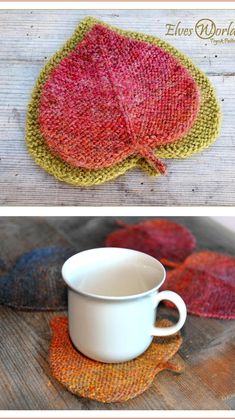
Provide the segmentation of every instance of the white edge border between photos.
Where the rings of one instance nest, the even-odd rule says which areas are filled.
[[[0,207],[0,216],[66,216],[134,216],[171,216],[234,216],[234,207],[124,207],[23,207]],[[191,410],[165,411],[159,410],[146,411],[133,410],[129,411],[125,410],[114,411],[100,410],[87,411],[69,410],[47,410],[15,411],[10,410],[6,411],[0,411],[0,418],[5,418],[9,419],[16,418],[71,418],[176,418],[235,418],[235,412],[228,410]],[[106,2],[65,2],[61,1],[53,2],[27,2],[15,1],[10,2],[4,1],[0,3],[0,9],[73,9],[150,9],[198,9],[205,10],[228,9],[235,10],[235,2],[188,2],[184,1],[178,2],[144,2],[140,1],[134,2]]]

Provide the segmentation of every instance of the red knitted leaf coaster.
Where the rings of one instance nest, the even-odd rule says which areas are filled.
[[[198,114],[200,98],[199,88],[187,69],[172,55],[155,45],[142,41],[132,39],[122,35],[100,24],[95,24],[80,43],[52,70],[43,88],[39,108],[39,121],[41,133],[50,149],[64,161],[75,167],[91,169],[100,169],[113,166],[129,156],[142,156],[158,172],[164,173],[166,168],[153,152],[157,147],[176,142],[190,130]]]
[[[141,251],[150,255],[161,261],[164,265],[173,267],[184,261],[187,256],[190,255],[196,246],[196,240],[190,231],[186,228],[174,222],[166,220],[152,220],[132,225],[125,225],[123,228],[113,232],[106,237],[106,246],[115,247],[122,247],[131,249]]]
[[[157,374],[164,369],[169,369],[175,372],[181,372],[182,368],[177,362],[172,363],[170,360],[176,353],[181,345],[182,339],[179,333],[171,337],[167,337],[155,338],[153,342],[145,353],[132,361],[116,364],[110,364],[94,361],[86,357],[75,349],[69,337],[68,330],[68,322],[66,317],[54,317],[51,322],[52,334],[52,339],[50,347],[49,361],[51,367],[52,375],[73,394],[106,403],[126,401],[144,392],[151,384]],[[167,320],[159,320],[157,324],[160,327],[167,327],[173,324]]]
[[[210,317],[222,319],[235,319],[235,258],[233,257],[207,251],[190,255],[183,264],[173,271],[167,273],[167,277],[162,289],[170,289],[180,294],[186,303],[188,312],[203,317]],[[169,306],[173,307],[169,302],[165,302]]]
[[[212,274],[221,280],[235,286],[235,257],[233,257],[226,255],[210,251],[203,251],[201,252],[195,253],[188,257],[185,261],[184,265],[191,268]]]

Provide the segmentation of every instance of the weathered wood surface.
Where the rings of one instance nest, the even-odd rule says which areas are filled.
[[[48,361],[48,351],[50,339],[50,319],[58,313],[45,313],[17,311],[3,306],[0,309],[0,409],[65,409],[94,410],[135,409],[139,410],[158,409],[211,409],[216,410],[235,409],[235,396],[234,369],[235,361],[234,336],[235,332],[234,321],[226,321],[202,318],[189,315],[182,331],[184,341],[177,357],[185,367],[185,371],[181,376],[165,371],[158,375],[149,389],[143,394],[125,403],[104,404],[74,396],[70,393],[51,376]],[[4,246],[0,251],[0,257],[12,263],[23,253],[37,246],[60,245],[68,244],[79,250],[103,245],[105,235],[116,228],[115,218],[92,217],[68,218],[64,217],[46,218],[15,218],[0,218],[0,239]],[[234,254],[235,244],[235,235],[207,218],[196,218],[187,217],[175,219],[192,229],[198,240],[198,249],[207,248]],[[160,314],[175,321],[176,311],[161,307]],[[140,219],[133,217],[129,218],[125,217],[124,221],[132,223]]]
[[[235,43],[213,45],[210,40],[206,41],[199,38],[194,34],[190,37],[167,37],[165,24],[181,21],[183,26],[192,27],[200,18],[209,17],[219,26],[227,26],[235,17],[235,10],[200,11],[192,10],[95,10],[88,11],[76,10],[7,10],[0,12],[0,176],[0,205],[186,205],[235,205],[235,191],[233,181],[235,177],[234,159],[235,107],[235,78],[234,67]],[[132,170],[117,179],[100,186],[89,188],[74,187],[58,181],[37,166],[27,152],[24,140],[24,130],[27,104],[36,79],[46,60],[66,41],[82,18],[91,15],[124,29],[129,29],[159,36],[168,41],[190,56],[195,63],[208,74],[217,91],[223,113],[222,131],[220,137],[214,145],[204,152],[184,160],[168,160],[169,177],[151,178],[139,169]]]

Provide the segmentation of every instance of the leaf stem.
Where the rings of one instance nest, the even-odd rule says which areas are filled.
[[[167,174],[167,169],[164,163],[156,156],[152,150],[145,147],[138,149],[139,154],[148,162],[150,166],[154,168],[157,172],[159,172],[164,175]]]

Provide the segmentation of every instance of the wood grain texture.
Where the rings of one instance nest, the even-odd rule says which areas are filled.
[[[194,35],[187,37],[165,36],[166,24],[181,21],[184,26],[192,26],[200,19],[208,16],[216,22],[218,26],[226,26],[235,16],[235,11],[231,10],[205,11],[173,10],[38,10],[1,10],[0,15],[0,120],[0,205],[101,205],[159,205],[235,205],[235,192],[233,182],[235,178],[234,158],[235,108],[235,80],[234,65],[235,43],[214,45],[210,40],[203,40]],[[68,39],[81,19],[89,14],[124,29],[129,29],[161,37],[189,55],[196,64],[208,75],[215,87],[222,107],[223,119],[221,136],[208,150],[184,160],[167,160],[169,177],[151,178],[139,169],[132,170],[117,179],[100,186],[86,188],[74,187],[58,181],[37,166],[27,152],[24,140],[26,109],[34,83],[42,67],[49,57]]]
[[[149,389],[137,398],[124,403],[104,404],[74,396],[61,385],[51,376],[48,361],[48,351],[50,340],[50,320],[57,312],[45,313],[17,311],[3,306],[0,309],[0,328],[1,332],[0,349],[0,409],[49,409],[106,410],[199,409],[227,410],[234,409],[235,391],[234,373],[235,357],[234,341],[235,335],[234,321],[201,318],[189,315],[182,330],[183,344],[177,356],[178,360],[185,366],[185,372],[180,375],[165,371],[158,375]],[[23,218],[11,217],[0,219],[0,239],[4,246],[0,248],[0,260],[7,260],[8,266],[21,254],[31,249],[50,245],[67,244],[74,246],[75,250],[80,250],[103,245],[105,235],[117,228],[114,217],[73,217]],[[190,228],[196,236],[199,249],[207,248],[212,250],[226,252],[234,255],[235,243],[235,235],[206,217],[170,217]],[[176,321],[177,315],[175,311],[161,306],[159,310],[160,316]],[[133,223],[145,218],[135,217],[123,217],[126,222]]]

